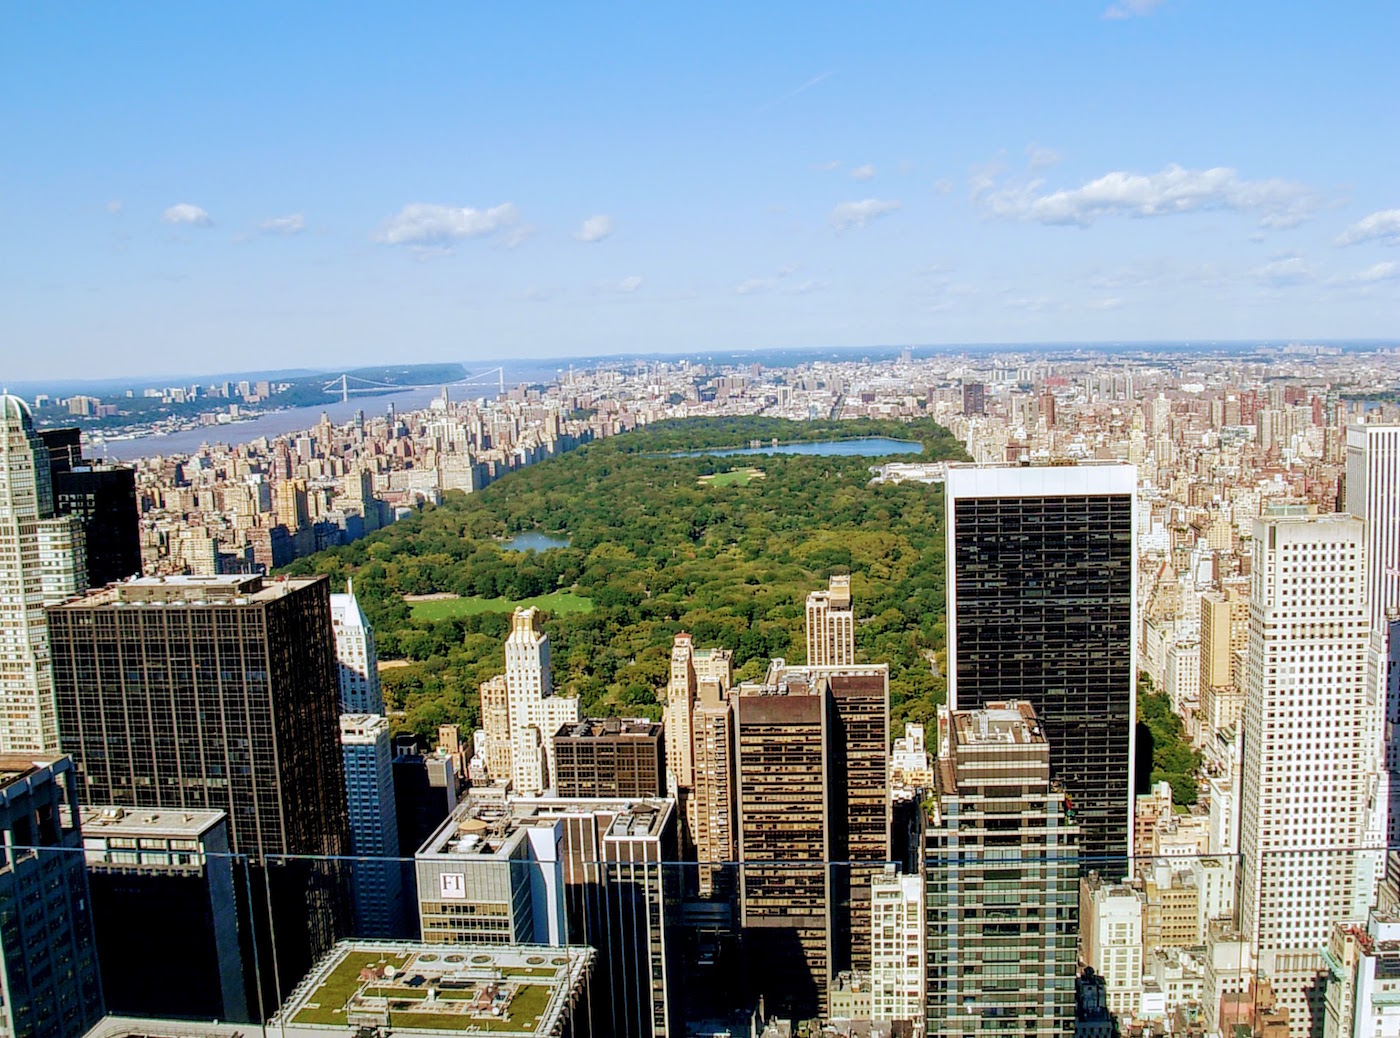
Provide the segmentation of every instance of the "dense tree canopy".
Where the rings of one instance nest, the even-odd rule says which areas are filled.
[[[458,493],[358,542],[297,561],[289,572],[330,574],[337,586],[350,576],[375,629],[381,658],[409,661],[384,672],[385,696],[403,726],[427,735],[441,722],[477,724],[477,686],[502,669],[507,613],[486,613],[443,620],[415,619],[402,595],[438,592],[515,600],[568,588],[592,600],[593,611],[547,617],[557,690],[580,696],[585,713],[659,716],[658,690],[666,685],[672,637],[687,629],[700,645],[733,648],[738,678],[759,677],[771,656],[805,660],[804,599],[833,573],[850,572],[857,607],[857,659],[890,664],[892,711],[898,732],[906,721],[930,721],[945,689],[931,664],[945,644],[944,506],[941,486],[870,484],[871,458],[781,455],[733,458],[664,456],[661,452],[725,446],[878,435],[922,441],[925,460],[966,457],[946,429],[931,422],[790,422],[772,419],[734,418],[663,422],[524,469],[470,495]],[[533,528],[566,533],[571,546],[536,553],[503,551],[501,538]],[[751,465],[764,469],[764,477],[740,486],[700,485],[699,476]]]

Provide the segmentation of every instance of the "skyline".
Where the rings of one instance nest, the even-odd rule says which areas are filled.
[[[719,12],[555,8],[531,22],[505,11],[357,12],[357,21],[262,8],[241,20],[172,7],[88,11],[72,25],[45,9],[10,14],[7,35],[17,43],[0,70],[0,126],[14,145],[0,161],[0,304],[11,316],[9,381],[46,380],[79,369],[96,378],[190,368],[190,351],[241,356],[217,367],[358,366],[393,356],[418,361],[780,349],[1038,342],[1392,338],[1400,287],[1400,197],[1385,174],[1396,158],[1398,76],[1385,50],[1400,28],[1400,11],[1365,4],[1343,23],[1322,9],[1139,1],[969,10],[724,9]]]

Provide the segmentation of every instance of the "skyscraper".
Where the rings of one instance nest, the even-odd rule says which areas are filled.
[[[1357,847],[1365,826],[1368,753],[1366,746],[1366,660],[1368,637],[1365,592],[1365,528],[1361,520],[1347,516],[1272,515],[1254,522],[1251,619],[1244,718],[1243,794],[1241,800],[1241,928],[1255,940],[1259,969],[1271,979],[1280,1005],[1288,1010],[1291,1032],[1301,1038],[1322,1021],[1322,985],[1327,969],[1321,956],[1334,923],[1353,917],[1358,863]]]
[[[692,831],[698,864],[698,892],[701,897],[730,893],[728,885],[717,890],[717,883],[736,859],[736,798],[732,708],[729,697],[718,681],[708,680],[699,684],[699,698],[693,714],[694,728],[693,734],[695,783],[692,799],[695,822]]]
[[[350,875],[356,937],[402,937],[406,931],[403,900],[403,867],[398,859],[399,842],[394,791],[389,721],[381,715],[342,714],[340,718],[340,738],[344,761],[350,834],[350,852],[355,856]]]
[[[300,856],[345,855],[350,845],[338,717],[339,693],[326,577],[274,580],[253,576],[138,578],[51,608],[47,616],[54,649],[54,683],[63,748],[74,757],[84,804],[226,811],[232,851],[249,857],[268,893],[254,895],[276,916],[277,969],[286,990],[346,927],[348,908],[341,866]],[[252,930],[264,938],[271,932],[265,917]]]
[[[82,834],[104,993],[109,1012],[133,1017],[180,1018],[250,1022],[240,947],[238,890],[243,874],[229,853],[227,820],[223,811],[133,811],[119,807],[90,805],[82,808]],[[160,948],[164,957],[160,970],[151,969],[147,957],[132,953],[133,948]]]
[[[82,530],[68,517],[55,518],[48,451],[34,429],[28,406],[18,397],[0,394],[0,558],[0,657],[6,661],[0,668],[0,753],[34,753],[56,750],[58,742],[44,605],[85,589],[86,568],[75,553],[82,545]]]
[[[139,510],[136,497],[134,469],[84,460],[81,450],[79,429],[43,430],[40,435],[49,450],[51,479],[56,514],[77,516],[83,528],[86,553],[86,587],[97,587],[140,574]]]
[[[335,641],[341,711],[354,714],[383,714],[384,707],[378,670],[373,629],[360,607],[351,583],[347,583],[345,594],[331,593],[330,598],[331,615]]]
[[[0,869],[0,1027],[3,1038],[79,1038],[105,1014],[103,1002],[88,885],[84,865],[75,776],[71,760],[65,757],[34,760],[34,755],[0,755],[0,839],[5,851]]]
[[[1065,792],[1050,779],[1053,751],[1030,703],[993,702],[972,711],[944,711],[936,793],[927,819],[925,875],[927,886],[928,935],[927,1034],[981,1034],[1064,1035],[1074,1030],[1078,883],[1076,856],[1079,828],[1069,816]]]
[[[828,985],[839,971],[870,968],[870,882],[889,858],[890,808],[887,790],[888,670],[884,665],[842,669],[792,668],[774,659],[763,681],[737,685],[732,696],[741,924],[755,984],[771,1009],[802,1016],[826,1011]]]
[[[703,780],[698,771],[695,724],[701,684],[708,683],[723,696],[730,687],[732,678],[732,650],[718,648],[696,649],[691,634],[680,632],[673,640],[670,673],[664,697],[664,731],[668,792],[677,798],[680,809],[682,846],[695,844],[698,824],[693,797],[696,784]]]
[[[1123,876],[1131,852],[1136,688],[1136,569],[1134,563],[1136,471],[1131,465],[1087,463],[1043,466],[950,466],[946,482],[948,558],[948,704],[953,710],[968,710],[1006,699],[1030,701],[1048,742],[1052,776],[1063,784],[1080,826],[1081,870]]]
[[[1367,697],[1371,701],[1370,732],[1367,737],[1376,777],[1370,810],[1374,842],[1383,842],[1393,849],[1400,845],[1400,645],[1395,644],[1400,628],[1400,425],[1348,425],[1346,432],[1346,511],[1365,522],[1365,588],[1371,637],[1368,652]],[[1386,853],[1385,878],[1380,894],[1380,902],[1390,909],[1400,905],[1400,849]]]
[[[549,640],[542,628],[542,616],[537,608],[516,609],[512,619],[512,627],[505,644],[506,681],[508,690],[513,789],[517,795],[537,795],[553,785],[553,736],[561,725],[579,721],[578,700],[554,695]]]
[[[829,580],[828,590],[809,592],[806,604],[807,666],[812,667],[828,667],[849,666],[854,663],[854,622],[850,575],[833,575]]]
[[[1374,632],[1382,629],[1389,611],[1400,609],[1400,425],[1377,425],[1348,425],[1346,436],[1346,508],[1350,514],[1366,521],[1366,584],[1369,626]]]

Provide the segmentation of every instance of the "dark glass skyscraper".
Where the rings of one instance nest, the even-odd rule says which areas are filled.
[[[275,960],[284,993],[347,928],[349,901],[341,865],[312,862],[301,856],[349,854],[349,827],[338,714],[339,689],[326,577],[269,581],[257,576],[140,578],[52,607],[48,613],[61,744],[79,771],[79,796],[85,804],[227,812],[231,851],[247,856],[265,890],[243,891],[262,916],[251,927],[260,941],[269,936],[268,915],[275,919]],[[264,986],[273,971],[263,969]]]
[[[1117,876],[1126,873],[1132,830],[1136,654],[1134,536],[1136,469],[1128,464],[1090,464],[1036,466],[951,466],[947,477],[949,705],[956,710],[980,709],[995,701],[1024,700],[1032,705],[1049,743],[1052,777],[1064,786],[1081,831],[1081,868]]]
[[[142,568],[139,537],[139,514],[135,489],[135,471],[130,468],[90,462],[82,457],[79,430],[75,428],[43,430],[39,434],[48,448],[55,514],[78,516],[83,524],[86,544],[87,586],[95,588],[140,574]]]

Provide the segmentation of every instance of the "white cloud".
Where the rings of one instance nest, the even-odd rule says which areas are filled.
[[[849,175],[851,179],[859,181],[867,181],[873,179],[876,175],[876,167],[871,164],[865,164],[852,170]]]
[[[1091,300],[1086,305],[1091,309],[1104,311],[1121,308],[1123,304],[1123,299],[1116,297],[1108,297]]]
[[[902,203],[896,200],[865,199],[865,200],[841,203],[835,206],[829,218],[838,231],[862,227],[869,221],[902,208]]]
[[[612,218],[605,214],[597,214],[585,219],[575,236],[579,240],[586,243],[592,243],[601,241],[611,235],[613,230]]]
[[[939,178],[932,183],[932,188],[935,193],[941,195],[945,195],[951,193],[955,186],[954,181],[950,178]]]
[[[162,214],[162,221],[171,224],[205,227],[212,226],[213,221],[207,212],[199,206],[187,203],[178,203],[167,208]]]
[[[779,277],[785,277],[790,275],[800,269],[801,264],[797,263],[781,264],[777,269],[777,273]]]
[[[829,287],[830,283],[829,281],[817,279],[807,279],[793,286],[791,290],[793,294],[802,295],[810,294],[824,290]]]
[[[972,180],[973,196],[997,216],[1046,224],[1088,227],[1101,216],[1152,217],[1209,210],[1259,213],[1261,226],[1273,229],[1292,227],[1310,217],[1318,202],[1314,193],[1303,184],[1275,179],[1250,181],[1242,179],[1234,168],[1220,167],[1204,170],[1192,170],[1173,164],[1151,175],[1115,170],[1077,188],[1041,193],[1043,179],[998,188],[990,171],[975,172]]]
[[[1337,246],[1345,246],[1373,240],[1378,240],[1387,245],[1400,245],[1400,208],[1374,212],[1345,230],[1336,240]]]
[[[636,275],[625,277],[618,281],[603,282],[596,285],[595,290],[600,293],[617,294],[633,294],[643,285],[643,277]]]
[[[411,203],[404,206],[397,215],[388,218],[372,237],[377,242],[392,245],[441,245],[462,239],[489,236],[512,226],[519,221],[519,211],[513,203],[507,202],[486,210],[427,203]]]
[[[1359,272],[1354,276],[1354,280],[1363,283],[1373,283],[1387,280],[1400,279],[1400,263],[1391,261],[1377,263]]]
[[[814,164],[813,169],[820,172],[830,172],[840,168],[843,163],[839,160],[831,160],[826,162]]]
[[[262,222],[260,229],[266,233],[272,233],[287,236],[301,233],[305,228],[306,224],[304,214],[296,213],[285,216],[270,218]]]
[[[1117,0],[1105,10],[1103,17],[1112,20],[1116,20],[1137,17],[1144,17],[1153,13],[1156,8],[1160,6],[1163,0]]]
[[[736,293],[742,295],[760,294],[771,290],[777,286],[777,280],[773,278],[749,278],[739,283],[735,289]]]
[[[528,240],[538,231],[538,226],[531,224],[515,224],[501,231],[497,237],[495,243],[499,248],[514,249]]]
[[[1276,259],[1254,271],[1254,276],[1259,280],[1275,286],[1281,286],[1297,284],[1307,281],[1312,277],[1313,272],[1302,257],[1294,255]]]
[[[121,213],[124,208],[124,203],[120,200],[113,199],[106,203],[106,211],[110,214],[116,215]]]
[[[1051,167],[1060,161],[1061,156],[1054,149],[1035,144],[1027,145],[1026,151],[1028,166],[1032,171],[1036,171]]]

